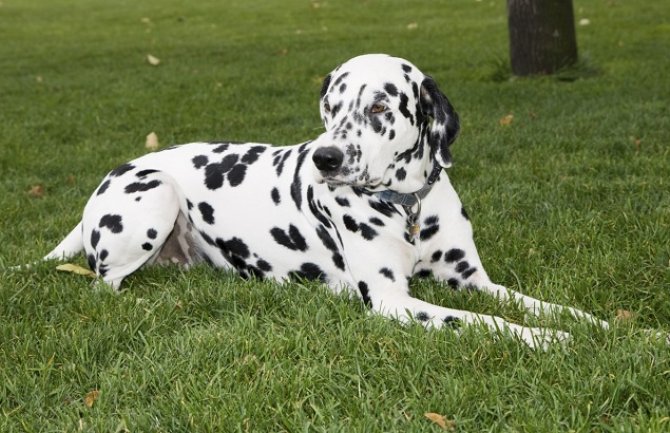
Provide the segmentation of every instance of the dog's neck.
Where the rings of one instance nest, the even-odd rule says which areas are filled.
[[[401,193],[390,190],[378,191],[373,194],[381,200],[389,203],[398,204],[407,207],[411,207],[419,203],[421,199],[425,198],[431,190],[434,184],[438,178],[442,170],[441,165],[434,160],[434,166],[423,187],[418,190],[411,193]]]

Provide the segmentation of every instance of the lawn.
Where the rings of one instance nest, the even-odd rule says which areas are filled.
[[[581,64],[554,77],[512,80],[508,72],[505,2],[389,0],[183,1],[1,0],[0,5],[0,425],[1,432],[178,432],[182,431],[303,432],[443,431],[423,414],[442,414],[448,431],[609,432],[670,431],[670,347],[645,333],[645,328],[670,332],[670,2],[647,2],[643,6],[620,0],[574,0],[576,19],[591,22],[577,27]],[[95,287],[87,277],[57,272],[53,262],[18,272],[7,267],[36,260],[50,250],[76,224],[89,194],[108,170],[147,151],[144,137],[155,131],[163,148],[174,143],[224,139],[292,144],[314,137],[322,131],[317,104],[321,78],[340,62],[364,52],[385,52],[405,57],[436,78],[461,115],[462,132],[453,149],[455,165],[448,173],[469,211],[482,258],[493,280],[533,296],[578,307],[614,323],[609,332],[564,317],[528,319],[515,307],[476,293],[454,292],[429,279],[412,282],[413,293],[433,303],[500,315],[515,322],[557,327],[573,334],[571,343],[535,353],[511,338],[495,338],[476,327],[461,334],[404,326],[369,315],[358,301],[332,295],[317,284],[250,281],[202,265],[187,273],[172,267],[146,269],[127,279],[121,295]],[[147,54],[161,61],[151,66]]]

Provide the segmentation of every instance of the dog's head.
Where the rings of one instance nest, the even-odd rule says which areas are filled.
[[[326,130],[316,141],[313,157],[317,181],[331,184],[356,186],[375,191],[387,189],[402,193],[414,192],[423,187],[434,166],[448,167],[452,164],[449,147],[456,137],[459,129],[458,117],[451,104],[432,79],[406,60],[380,54],[358,56],[339,66],[325,78],[321,91],[320,110]]]

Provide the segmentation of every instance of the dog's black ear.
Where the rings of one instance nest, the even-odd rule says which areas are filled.
[[[328,74],[324,79],[320,93],[320,97],[323,98],[325,95],[327,91],[331,81],[331,74]]]
[[[428,140],[438,162],[441,166],[446,168],[452,166],[452,159],[449,147],[455,140],[458,134],[460,128],[458,115],[446,96],[440,91],[435,81],[430,76],[426,76],[422,82],[420,92],[420,107],[428,122]]]

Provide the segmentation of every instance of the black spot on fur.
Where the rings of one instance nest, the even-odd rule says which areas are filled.
[[[435,224],[436,225],[431,225],[425,228],[420,231],[420,238],[423,242],[424,241],[429,239],[439,231],[439,225]]]
[[[141,178],[143,178],[151,174],[158,172],[158,170],[152,169],[144,169],[146,170],[142,170],[136,173],[136,177]]]
[[[429,320],[430,318],[430,317],[427,313],[422,311],[417,313],[414,318],[419,321],[425,322]]]
[[[291,224],[289,227],[288,234],[283,228],[275,227],[270,230],[272,236],[277,243],[291,250],[305,251],[308,247],[304,238],[296,226]]]
[[[104,249],[102,249],[99,254],[99,261],[103,262],[107,258],[109,253],[108,250]]]
[[[203,221],[210,225],[214,224],[215,221],[214,216],[214,211],[213,207],[206,202],[200,202],[198,205],[198,209],[199,209],[202,216]]]
[[[244,180],[246,172],[247,166],[240,164],[236,164],[230,171],[227,176],[229,182],[232,187],[235,187],[241,184]]]
[[[429,269],[421,269],[415,273],[415,276],[418,278],[427,278],[432,277],[432,271]]]
[[[369,289],[367,284],[363,281],[359,281],[358,284],[358,288],[361,295],[361,297],[365,305],[369,307],[372,307],[372,303],[369,294]]]
[[[400,97],[399,110],[404,117],[409,119],[411,124],[414,125],[414,118],[413,116],[408,109],[408,98],[406,94],[402,93],[401,92]]]
[[[163,183],[159,180],[155,179],[145,183],[143,182],[135,182],[128,185],[124,188],[125,193],[129,194],[139,192],[144,192],[160,186]]]
[[[106,227],[113,233],[120,233],[123,231],[122,218],[120,215],[110,214],[106,214],[100,219],[99,224],[100,228]]]
[[[147,242],[142,244],[142,249],[147,251],[151,251],[153,248],[152,244],[151,244]]]
[[[110,172],[109,175],[112,176],[116,177],[120,176],[129,171],[134,169],[136,167],[135,166],[129,163],[125,163]]]
[[[276,205],[279,205],[281,200],[279,191],[278,190],[275,186],[271,191],[271,197],[273,201]]]
[[[385,226],[384,222],[380,219],[376,217],[370,217],[369,220],[370,223],[381,227]]]
[[[410,73],[412,71],[412,67],[410,65],[406,64],[402,64],[401,66],[404,72],[406,73]]]
[[[461,208],[461,213],[463,217],[467,220],[471,219],[469,217],[469,216],[464,207]]]
[[[343,221],[346,228],[348,230],[355,233],[359,230],[359,226],[356,222],[350,215],[346,214],[344,215],[343,216]]]
[[[216,244],[214,240],[206,233],[202,231],[199,231],[199,233],[203,239],[208,244],[212,246],[215,246]]]
[[[391,269],[384,267],[385,268],[381,268],[379,272],[381,274],[385,277],[394,282],[395,282],[395,277],[393,272]]]
[[[239,159],[239,155],[237,154],[229,154],[224,157],[221,162],[221,170],[225,173],[231,170],[236,163],[237,163]]]
[[[300,210],[302,203],[302,185],[300,175],[300,171],[308,152],[303,150],[298,156],[296,166],[294,173],[293,180],[290,187],[291,197],[295,204],[297,209]]]
[[[447,284],[453,289],[458,289],[460,285],[459,280],[455,278],[451,278],[447,280]]]
[[[192,158],[192,162],[195,168],[199,169],[207,165],[209,161],[207,156],[205,155],[199,155]]]
[[[445,253],[445,261],[448,263],[459,261],[465,257],[465,253],[463,250],[454,248],[456,249],[451,249]]]
[[[335,199],[336,203],[343,207],[349,207],[350,205],[350,204],[347,198],[339,196],[336,196]]]
[[[441,250],[437,250],[432,254],[431,258],[431,262],[433,263],[439,261],[442,257],[442,252]]]
[[[250,254],[247,246],[240,238],[234,237],[229,240],[224,242],[218,237],[216,241],[217,246],[224,251],[228,252],[229,254],[243,258],[248,258]]]
[[[272,270],[272,268],[271,264],[266,261],[262,259],[259,259],[256,264],[257,267],[261,270],[265,272],[268,272]]]
[[[96,259],[94,255],[93,254],[89,254],[87,257],[87,261],[90,269],[94,271],[96,271]]]
[[[241,160],[243,163],[250,164],[254,163],[258,158],[260,154],[261,154],[268,148],[264,146],[253,146],[248,150],[242,158]]]
[[[313,263],[307,262],[302,264],[299,271],[293,271],[289,273],[289,277],[294,278],[312,280],[319,280],[325,282],[325,275],[319,266]]]
[[[212,150],[212,152],[217,153],[222,153],[226,151],[229,147],[229,143],[223,143]],[[214,144],[219,144],[217,143],[211,143]]]
[[[96,249],[101,236],[100,231],[94,229],[91,231],[91,235],[90,242],[93,249]]]
[[[476,267],[472,267],[462,273],[461,275],[463,279],[468,279],[472,274],[476,272],[477,268]]]
[[[224,178],[224,174],[221,168],[221,164],[216,163],[207,165],[205,169],[205,184],[209,190],[215,190],[223,186]]]
[[[391,96],[397,96],[398,92],[396,86],[391,83],[385,83],[384,88],[385,91]]]
[[[406,178],[406,170],[402,167],[401,167],[396,171],[395,176],[400,182]]]
[[[461,324],[461,320],[455,317],[451,316],[446,316],[443,320],[446,326],[456,329],[460,328]]]
[[[157,235],[157,231],[156,230],[152,228],[147,230],[147,237],[151,239],[156,239]]]
[[[369,200],[369,205],[376,211],[390,218],[394,213],[398,214],[400,213],[392,204],[385,202],[373,200]]]
[[[461,261],[456,265],[455,270],[460,273],[465,272],[470,266],[468,262],[466,261]]]
[[[111,183],[111,181],[110,180],[106,180],[101,184],[96,193],[98,196],[102,194],[107,190]]]
[[[360,222],[359,227],[361,231],[361,235],[367,240],[371,240],[375,238],[378,234],[378,232],[373,228],[369,225],[365,223],[361,223]]]

